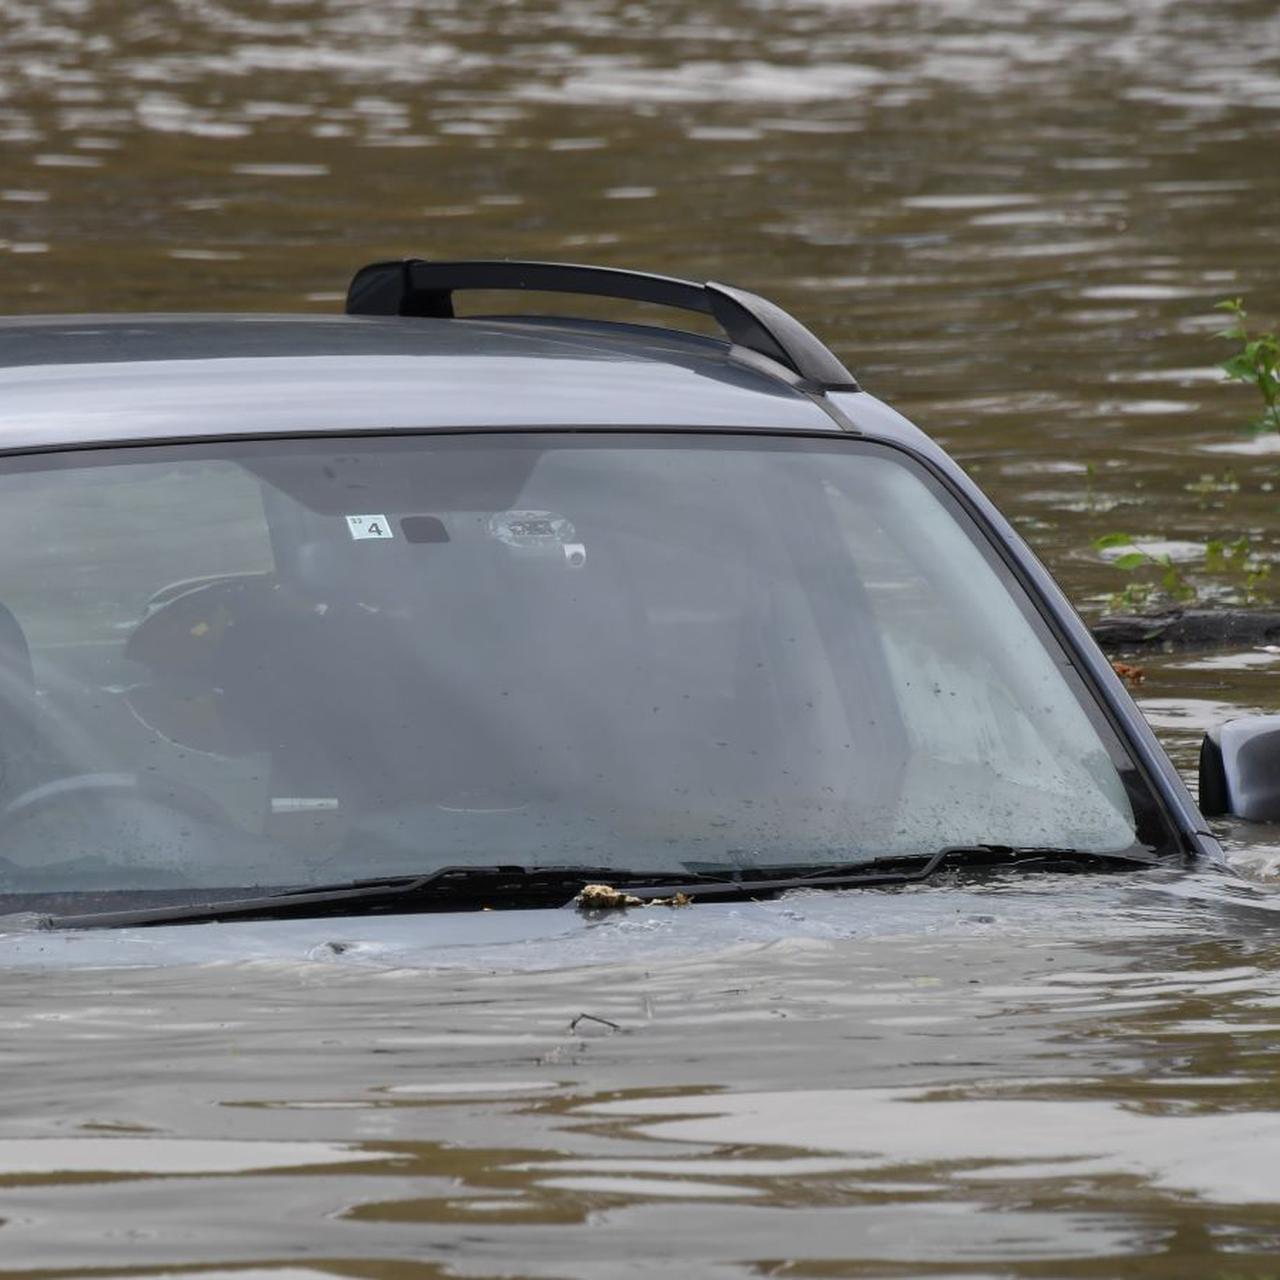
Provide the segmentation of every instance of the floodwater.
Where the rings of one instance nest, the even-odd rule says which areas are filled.
[[[1242,880],[1110,878],[823,896],[595,922],[564,915],[459,926],[423,921],[203,928],[76,943],[23,932],[0,939],[0,1278],[198,1274],[241,1280],[428,1280],[449,1276],[1270,1277],[1280,1272],[1280,831],[1223,830]],[[0,311],[336,308],[353,267],[386,255],[584,259],[732,281],[776,297],[826,337],[865,382],[941,438],[1012,515],[1087,613],[1128,581],[1090,545],[1116,531],[1170,554],[1205,600],[1244,598],[1247,575],[1206,559],[1206,542],[1247,537],[1255,555],[1280,553],[1280,449],[1239,429],[1254,413],[1248,390],[1220,383],[1217,299],[1242,294],[1260,321],[1280,320],[1280,10],[1269,0],[1021,0],[523,1],[0,0]],[[1275,709],[1279,654],[1249,650],[1146,659],[1139,700],[1188,774],[1202,728],[1239,712]]]

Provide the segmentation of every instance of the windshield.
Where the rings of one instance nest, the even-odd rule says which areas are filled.
[[[87,451],[6,460],[0,482],[0,891],[14,910],[25,895],[315,884],[476,863],[685,870],[801,866],[922,853],[970,842],[1115,852],[1168,839],[1136,771],[1016,584],[957,506],[925,471],[891,448],[846,440],[599,433],[345,438]]]

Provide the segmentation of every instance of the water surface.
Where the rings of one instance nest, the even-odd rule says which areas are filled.
[[[90,946],[17,933],[1,940],[0,1277],[131,1276],[191,1272],[249,1280],[427,1280],[438,1276],[1269,1277],[1280,1266],[1277,873],[1280,833],[1242,826],[1224,833],[1250,884],[1110,878],[828,897],[604,923],[544,918],[524,942],[492,925],[443,940],[429,919],[347,929],[170,931]],[[1242,536],[1274,555],[1280,450],[1241,434],[1249,393],[1219,383],[1216,299],[1241,293],[1262,320],[1280,319],[1280,10],[1263,0],[1180,5],[1159,0],[678,3],[323,2],[0,0],[0,311],[336,308],[353,267],[386,255],[564,257],[733,281],[776,297],[826,337],[871,390],[892,400],[950,447],[1014,517],[1084,610],[1097,613],[1126,579],[1090,546],[1099,533],[1126,532],[1173,556],[1210,597],[1244,593],[1243,581],[1204,569],[1205,542]],[[1138,698],[1186,772],[1204,727],[1243,711],[1275,710],[1275,654],[1173,654],[1146,661]]]

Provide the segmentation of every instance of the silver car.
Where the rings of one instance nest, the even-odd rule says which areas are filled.
[[[1202,816],[1086,629],[1024,542],[938,444],[866,392],[821,341],[775,305],[739,289],[608,269],[537,262],[374,263],[354,276],[345,316],[195,315],[25,318],[0,322],[0,913],[34,913],[55,929],[398,913],[755,898],[796,888],[891,885],[995,868],[1108,870],[1220,857]],[[561,316],[455,317],[456,294],[493,289],[602,297],[702,313],[724,336]],[[1222,810],[1257,787],[1244,748],[1205,754]]]

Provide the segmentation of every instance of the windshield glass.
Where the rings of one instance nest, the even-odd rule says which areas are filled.
[[[656,870],[810,865],[989,843],[1118,851],[1167,838],[1137,773],[1012,578],[938,483],[895,450],[850,440],[600,433],[345,438],[87,451],[6,460],[0,481],[0,891],[14,910],[22,895],[294,885],[417,872],[452,864],[597,865]]]

